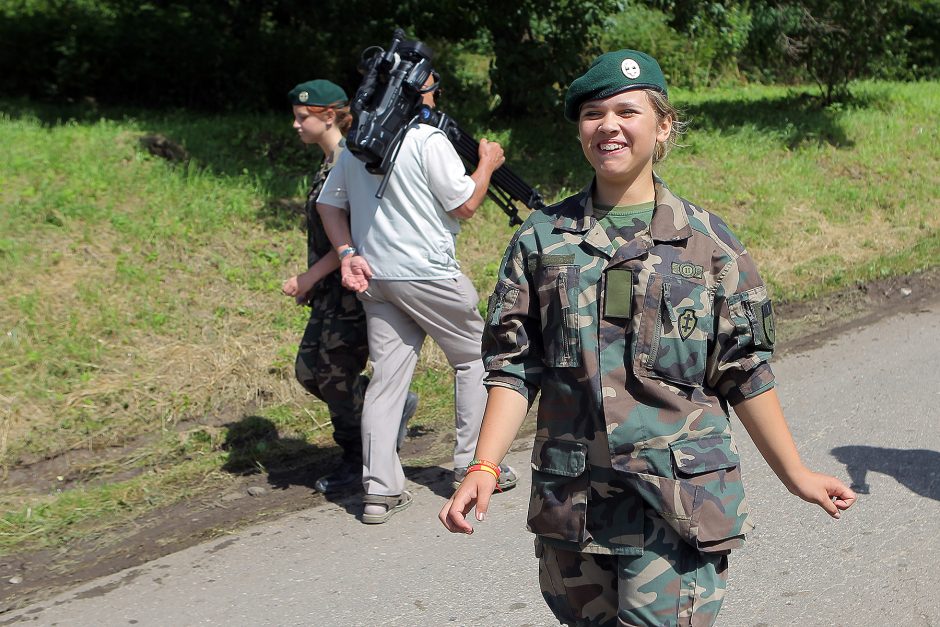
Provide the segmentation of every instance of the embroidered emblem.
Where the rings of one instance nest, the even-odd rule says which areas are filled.
[[[635,79],[640,76],[641,71],[637,62],[631,58],[627,58],[622,61],[621,68],[622,72],[628,79]]]
[[[298,94],[298,99],[301,103],[305,103],[309,100],[309,95],[307,91],[301,91],[299,95]]]
[[[687,262],[672,262],[671,269],[673,274],[687,278],[695,278],[702,279],[704,270],[703,266],[697,265]]]
[[[693,309],[686,309],[678,316],[678,327],[681,339],[685,342],[696,328],[697,315]]]
[[[775,343],[775,325],[774,314],[771,301],[767,300],[761,307],[761,312],[763,320],[763,327],[766,339],[772,347]]]

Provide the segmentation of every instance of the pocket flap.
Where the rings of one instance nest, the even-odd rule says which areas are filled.
[[[561,476],[576,477],[584,473],[586,465],[586,457],[587,447],[584,443],[563,440],[536,438],[534,445],[532,457],[532,468],[538,471]]]
[[[733,446],[730,434],[721,434],[694,439],[687,439],[674,442],[670,444],[670,448],[676,468],[680,472],[687,475],[694,475],[724,469],[735,468],[739,463],[739,456]]]

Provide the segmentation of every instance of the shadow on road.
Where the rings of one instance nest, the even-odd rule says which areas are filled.
[[[870,494],[870,487],[866,481],[868,472],[872,471],[888,475],[918,495],[940,501],[940,452],[923,449],[895,449],[861,445],[837,447],[831,450],[831,454],[846,467],[852,482],[851,488],[861,494]]]
[[[317,478],[328,472],[340,461],[340,450],[339,446],[322,447],[313,445],[302,439],[281,436],[275,424],[267,418],[249,414],[236,422],[227,424],[228,429],[223,448],[229,452],[228,460],[222,467],[225,471],[240,475],[264,474],[272,489],[285,490],[293,486],[300,486],[316,492],[314,485]],[[453,493],[452,483],[454,471],[436,466],[404,465],[404,471],[408,480],[428,488],[443,499],[448,499]],[[343,508],[351,517],[360,518],[362,511],[362,486],[358,484],[347,489],[323,495],[325,499]],[[417,427],[408,431],[412,438],[422,435],[422,429]]]
[[[224,425],[228,428],[223,448],[229,452],[228,459],[221,469],[234,474],[245,475],[266,473],[269,484],[276,489],[284,489],[294,484],[314,490],[315,480],[336,464],[339,458],[339,447],[334,446],[327,448],[313,445],[302,439],[281,436],[275,424],[266,418],[250,414],[235,422]],[[335,448],[335,455],[330,452]]]
[[[406,465],[403,469],[408,480],[418,484],[423,485],[436,495],[446,500],[450,498],[454,492],[452,485],[453,479],[453,471],[439,466],[426,467],[424,466],[410,466]]]

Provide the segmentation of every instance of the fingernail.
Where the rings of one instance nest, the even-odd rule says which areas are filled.
[[[485,521],[486,513],[484,512],[478,512],[476,515],[477,520],[481,522]]]

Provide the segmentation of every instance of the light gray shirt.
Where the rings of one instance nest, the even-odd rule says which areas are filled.
[[[462,161],[442,131],[429,125],[415,124],[407,131],[383,197],[378,200],[375,195],[383,177],[368,172],[364,164],[348,150],[344,151],[330,173],[318,198],[319,203],[349,211],[352,243],[369,264],[376,279],[391,280],[420,280],[452,278],[460,274],[455,249],[455,237],[460,229],[459,221],[448,213],[469,200],[475,189],[474,181],[467,175]]]

